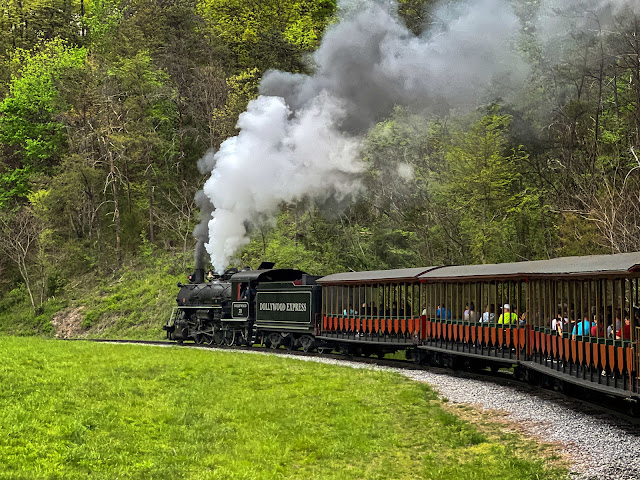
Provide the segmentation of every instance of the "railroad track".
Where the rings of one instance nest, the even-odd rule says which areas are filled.
[[[513,382],[519,385],[527,385],[515,379],[513,372],[504,369],[493,373],[490,369],[475,372],[459,371],[445,368],[421,365],[409,360],[376,358],[335,353],[304,352],[299,350],[271,349],[260,346],[253,346],[201,345],[189,343],[177,343],[173,341],[132,340],[120,339],[68,339],[72,340],[81,340],[104,343],[140,344],[145,345],[186,348],[205,349],[220,351],[236,351],[259,352],[284,356],[291,356],[317,358],[327,358],[342,361],[406,370],[422,370],[456,376],[463,376],[467,378],[475,378],[480,377],[490,379],[499,379]]]

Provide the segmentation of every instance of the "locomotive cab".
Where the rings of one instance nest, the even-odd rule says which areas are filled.
[[[232,299],[231,318],[235,321],[246,321],[252,325],[255,321],[255,317],[256,313],[255,308],[257,293],[260,284],[271,282],[298,281],[306,274],[302,271],[293,269],[273,269],[274,263],[268,262],[263,262],[257,270],[251,270],[245,269],[237,273],[230,278],[232,286]]]

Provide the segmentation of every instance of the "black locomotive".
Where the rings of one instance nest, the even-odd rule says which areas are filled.
[[[178,284],[180,290],[169,321],[164,327],[168,338],[179,341],[192,340],[197,344],[216,345],[250,345],[262,343],[273,348],[284,346],[288,348],[303,348],[306,352],[316,346],[314,339],[317,332],[321,302],[320,286],[316,284],[317,277],[295,269],[274,269],[274,263],[263,262],[257,270],[246,268],[240,271],[233,269],[227,271],[224,275],[205,280],[203,269],[197,269],[187,284]]]

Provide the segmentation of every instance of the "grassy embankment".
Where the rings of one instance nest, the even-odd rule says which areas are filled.
[[[110,338],[164,339],[162,326],[168,319],[178,291],[177,281],[186,281],[185,272],[175,259],[160,258],[153,260],[149,259],[128,265],[121,272],[105,275],[92,272],[71,279],[58,293],[43,304],[39,311],[34,312],[24,288],[13,290],[0,299],[0,334],[31,336],[53,336],[58,332],[62,336]]]
[[[549,446],[540,445],[485,420],[473,425],[451,413],[430,388],[395,374],[338,367],[267,356],[139,346],[57,342],[39,339],[0,337],[0,380],[3,387],[0,391],[0,479],[102,479],[125,478],[184,479],[435,479],[515,479],[562,478],[566,473]]]

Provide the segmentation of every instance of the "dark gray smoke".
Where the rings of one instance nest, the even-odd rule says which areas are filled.
[[[357,159],[362,135],[372,124],[386,116],[396,104],[427,108],[436,104],[451,107],[474,106],[490,97],[492,88],[500,88],[502,96],[511,88],[522,84],[527,74],[526,66],[513,51],[520,21],[502,0],[472,0],[468,2],[456,2],[437,11],[438,26],[418,38],[398,19],[395,2],[367,0],[355,3],[342,0],[340,4],[342,19],[326,31],[321,45],[314,55],[315,72],[310,75],[270,72],[261,80],[260,97],[251,102],[238,121],[239,135],[224,142],[215,156],[216,165],[203,189],[216,208],[209,222],[209,241],[205,246],[218,273],[223,271],[236,251],[248,242],[246,225],[275,217],[279,204],[306,199],[325,202],[330,196],[341,202],[360,194],[360,176],[363,166]]]
[[[261,82],[260,93],[267,96],[282,97],[293,112],[301,111],[322,92],[344,104],[345,116],[337,127],[352,132],[365,132],[373,123],[387,116],[394,105],[401,105],[428,108],[436,104],[444,104],[450,107],[474,106],[491,96],[493,87],[499,87],[503,96],[510,88],[522,86],[529,68],[517,54],[514,48],[521,22],[503,0],[476,0],[442,7],[433,14],[436,24],[421,36],[417,37],[399,21],[394,11],[389,11],[389,2],[361,2],[360,9],[353,9],[345,19],[327,31],[319,48],[314,55],[316,70],[312,75],[293,74],[279,71],[268,72]]]
[[[208,196],[204,192],[203,190],[199,190],[195,196],[195,202],[200,211],[198,219],[199,223],[194,227],[193,235],[196,240],[194,255],[195,269],[204,269],[207,259],[207,252],[205,246],[209,238],[208,223],[215,208]],[[199,172],[203,175],[207,175],[211,173],[215,166],[214,151],[210,150],[199,160],[197,165]]]

